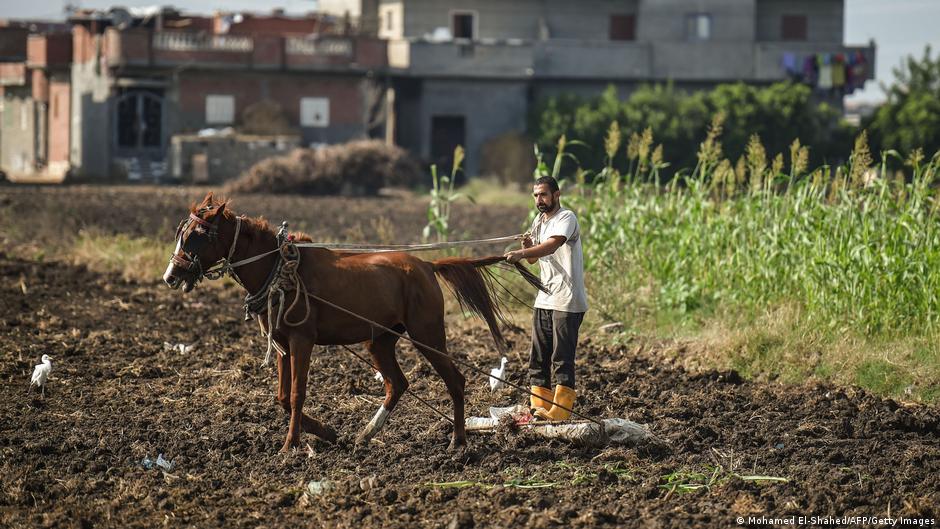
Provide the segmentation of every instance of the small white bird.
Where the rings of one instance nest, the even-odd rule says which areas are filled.
[[[506,357],[502,357],[500,367],[491,369],[489,380],[491,391],[495,391],[505,387],[505,383],[498,379],[503,379],[505,370],[508,360]]]
[[[44,399],[44,389],[48,381],[52,368],[51,357],[45,353],[41,358],[41,364],[36,365],[32,374],[31,380],[29,388],[31,389],[34,384],[40,388]]]

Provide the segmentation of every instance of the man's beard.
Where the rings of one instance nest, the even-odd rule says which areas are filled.
[[[552,211],[554,208],[554,202],[551,203],[547,204],[539,204],[538,203],[537,208],[540,212],[545,213]]]

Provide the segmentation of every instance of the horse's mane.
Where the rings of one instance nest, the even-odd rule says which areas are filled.
[[[256,217],[242,216],[243,225],[242,229],[253,238],[258,238],[268,232],[272,237],[276,236],[277,231],[264,217]],[[226,206],[222,211],[223,217],[227,220],[235,221],[237,215],[228,207],[233,201],[224,198],[216,200],[210,192],[201,204],[191,203],[190,212],[195,214],[201,209],[208,206],[215,208]],[[312,236],[304,232],[292,232],[296,241],[307,242],[313,242]]]

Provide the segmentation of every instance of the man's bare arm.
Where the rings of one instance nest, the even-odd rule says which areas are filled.
[[[522,259],[527,259],[529,263],[533,263],[539,258],[552,254],[567,241],[566,237],[562,236],[552,236],[546,241],[540,244],[519,250],[507,252],[505,256],[509,262],[514,263]]]

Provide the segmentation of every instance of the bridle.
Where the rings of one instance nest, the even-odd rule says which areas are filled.
[[[236,225],[234,237],[226,258],[221,259],[212,264],[205,270],[199,258],[198,252],[204,242],[200,241],[198,247],[187,251],[181,239],[182,235],[191,225],[195,224],[193,232],[205,236],[205,241],[212,242],[218,238],[218,223],[204,220],[195,213],[190,213],[188,217],[181,221],[176,232],[176,239],[180,246],[180,254],[174,253],[169,260],[173,265],[182,269],[194,276],[194,284],[198,284],[203,278],[213,280],[218,279],[231,272],[233,267],[231,262],[237,243],[242,221],[242,216],[236,217]],[[201,209],[198,214],[212,209],[211,206]]]

